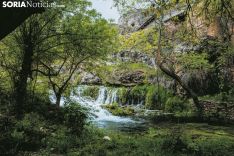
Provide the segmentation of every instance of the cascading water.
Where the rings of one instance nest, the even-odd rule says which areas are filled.
[[[112,89],[108,90],[106,87],[106,90],[107,94],[106,99],[104,103],[105,104],[110,104],[117,103],[117,95],[118,89],[114,88],[116,89]]]
[[[87,107],[91,108],[92,111],[93,109],[93,114],[97,117],[93,120],[98,122],[103,121],[122,122],[133,122],[133,120],[129,118],[116,116],[112,115],[111,113],[101,107],[103,106],[101,105],[110,104],[117,102],[117,89],[108,89],[108,88],[103,86],[99,87],[99,92],[98,96],[96,100],[91,98],[87,96],[82,96],[82,92],[90,86],[86,86],[82,85],[77,88],[76,94],[74,94],[70,97],[85,107]]]
[[[106,105],[116,103],[118,103],[118,98],[117,94],[118,92],[118,88],[110,88],[102,86],[99,86],[98,96],[95,100],[89,96],[85,96],[83,95],[84,91],[90,87],[90,86],[85,85],[81,85],[76,88],[76,90],[71,94],[70,98],[75,101],[76,101],[83,106],[86,107],[90,108],[95,117],[93,120],[95,125],[102,128],[106,128],[112,130],[118,130],[125,131],[129,132],[146,130],[147,128],[146,122],[143,120],[137,121],[127,117],[121,117],[112,115],[110,112],[103,108],[102,109],[102,105]],[[55,102],[55,97],[52,93],[50,97],[51,101],[51,102]],[[61,105],[63,106],[65,102],[65,98],[62,98]]]

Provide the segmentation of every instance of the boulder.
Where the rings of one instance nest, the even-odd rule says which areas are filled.
[[[145,79],[145,73],[142,71],[136,70],[138,71],[122,71],[117,70],[113,71],[106,81],[109,85],[120,86],[124,86],[128,87],[135,86],[141,84],[143,84]]]
[[[102,84],[102,80],[97,76],[91,73],[84,73],[81,80],[81,84]]]
[[[140,71],[133,71],[135,72],[130,72],[123,75],[119,78],[119,81],[122,83],[127,84],[134,83],[139,84],[143,83],[144,77],[145,79],[144,72]]]

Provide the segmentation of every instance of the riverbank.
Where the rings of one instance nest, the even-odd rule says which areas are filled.
[[[112,131],[102,131],[102,134],[94,140],[88,143],[78,151],[70,154],[85,155],[111,155],[142,156],[146,155],[151,156],[159,156],[164,155],[172,156],[179,155],[196,155],[203,156],[201,155],[212,156],[230,156],[234,154],[234,136],[233,127],[229,127],[213,126],[206,124],[194,124],[190,123],[186,124],[175,124],[166,123],[162,124],[153,126],[155,127],[150,127],[147,131],[139,133],[131,133]],[[111,139],[105,139],[105,135],[109,137]]]
[[[111,155],[116,156],[120,155],[127,156],[174,156],[178,155],[191,156],[232,156],[234,153],[234,136],[233,127],[213,126],[206,124],[193,124],[195,123],[179,124],[164,123],[162,124],[152,126],[154,127],[149,127],[147,131],[139,132],[136,133],[132,132],[124,132],[116,130],[100,129],[90,126],[86,127],[86,131],[84,136],[79,139],[77,146],[67,149],[67,155],[72,156],[82,155],[83,156],[106,156]],[[52,152],[44,152],[44,154],[57,154]],[[52,148],[56,150],[56,147]]]
[[[35,156],[48,155],[61,156],[59,155],[78,156],[107,156],[111,155],[116,156],[120,155],[127,156],[173,156],[177,155],[200,156],[232,156],[234,153],[234,136],[233,125],[223,126],[216,126],[205,123],[174,123],[166,121],[155,123],[125,117],[111,116],[111,114],[106,114],[106,118],[99,117],[93,122],[87,122],[87,110],[83,108],[77,103],[70,103],[69,105],[53,110],[51,105],[46,106],[38,112],[29,113],[21,120],[16,120],[12,118],[1,116],[1,129],[7,128],[0,136],[0,145],[5,145],[0,149],[9,155],[30,155]],[[49,113],[45,113],[45,110],[50,110]]]

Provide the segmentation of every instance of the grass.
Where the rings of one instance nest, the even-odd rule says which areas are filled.
[[[158,156],[191,155],[207,156],[211,155],[218,156],[228,156],[233,154],[234,140],[234,132],[232,131],[233,127],[211,126],[207,124],[176,124],[164,123],[151,128],[150,127],[148,131],[139,133],[128,133],[113,131],[102,131],[98,139],[91,141],[84,146],[78,149],[74,149],[69,155],[75,155],[74,152],[78,155],[91,156],[121,155],[126,156]],[[111,141],[109,141],[102,139],[105,135],[111,137]]]

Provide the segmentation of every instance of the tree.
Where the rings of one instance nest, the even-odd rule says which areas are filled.
[[[27,98],[27,90],[28,82],[29,78],[33,79],[33,74],[32,70],[35,65],[35,60],[37,55],[38,55],[41,48],[39,45],[41,41],[44,36],[44,28],[49,28],[46,22],[38,15],[34,15],[25,22],[14,32],[4,40],[2,42],[9,50],[8,58],[10,58],[10,61],[5,60],[5,65],[9,71],[10,70],[12,74],[13,86],[15,110],[18,118],[21,118],[23,114],[23,108]],[[5,50],[5,54],[7,53]]]
[[[64,23],[66,23],[64,26],[67,32],[75,35],[68,35],[63,38],[64,42],[70,43],[58,48],[56,53],[60,53],[57,58],[54,59],[42,64],[42,69],[39,70],[43,75],[48,76],[49,82],[55,95],[56,99],[56,104],[59,108],[61,98],[66,89],[73,84],[78,84],[75,80],[75,76],[78,76],[79,72],[87,66],[85,64],[90,61],[97,61],[97,59],[106,55],[107,53],[112,51],[115,40],[116,33],[116,29],[112,26],[105,20],[100,17],[96,12],[91,12],[88,14],[75,14],[65,20]]]
[[[39,73],[49,77],[50,82],[52,83],[53,89],[58,96],[58,102],[62,93],[66,90],[68,83],[84,58],[95,57],[105,51],[104,49],[111,46],[113,44],[109,44],[114,36],[114,32],[110,25],[97,14],[95,10],[88,9],[91,3],[84,0],[74,0],[69,2],[64,1],[66,8],[52,8],[48,9],[42,14],[32,16],[27,20],[16,30],[4,40],[2,42],[3,48],[7,49],[9,50],[2,53],[7,58],[11,59],[2,61],[2,66],[3,66],[12,73],[15,110],[18,118],[22,117],[24,108],[28,98],[28,85],[31,82],[36,81]],[[58,83],[52,78],[62,74],[69,76],[61,78],[64,80],[61,86],[54,84]],[[58,70],[55,64],[61,64]]]
[[[191,42],[195,41],[200,38],[197,35],[196,30],[193,26],[193,24],[191,21],[191,17],[193,14],[193,9],[198,9],[199,13],[197,13],[197,17],[201,15],[200,13],[206,10],[206,16],[208,12],[216,12],[210,17],[213,18],[218,13],[223,16],[224,20],[227,17],[233,19],[231,16],[231,6],[230,2],[223,0],[218,1],[220,2],[210,1],[205,1],[205,8],[199,10],[199,7],[202,6],[202,1],[196,1],[191,4],[189,0],[174,1],[164,0],[160,1],[154,0],[155,1],[147,0],[149,1],[141,0],[133,0],[129,1],[121,0],[115,0],[116,4],[120,9],[120,11],[124,14],[130,11],[141,11],[147,15],[151,15],[151,17],[154,17],[155,25],[154,29],[157,37],[155,38],[150,37],[148,42],[152,44],[152,51],[155,57],[156,63],[159,69],[176,81],[192,98],[197,108],[199,115],[202,116],[203,112],[203,105],[199,102],[197,94],[184,82],[182,80],[175,69],[176,68],[176,64],[178,57],[172,50],[174,50],[169,46],[173,46],[174,43],[173,40],[179,40],[183,37],[187,39]],[[172,15],[170,13],[179,9],[184,9],[184,13],[188,18],[187,23],[192,27],[188,28],[187,26],[181,29],[188,30],[182,34],[188,34],[185,36],[179,36],[174,33],[170,35],[167,31],[165,24],[165,18]],[[224,32],[228,32],[226,27]],[[229,21],[226,19],[226,25]],[[203,61],[196,63],[204,63]],[[196,58],[195,56],[190,58]],[[140,38],[144,41],[145,39]],[[207,65],[207,60],[205,62]],[[214,10],[210,9],[213,8]]]

